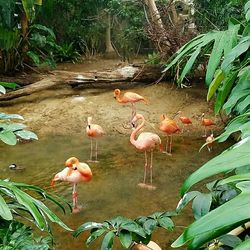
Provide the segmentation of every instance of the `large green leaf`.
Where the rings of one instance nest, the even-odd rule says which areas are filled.
[[[215,113],[218,114],[225,102],[230,93],[237,76],[237,71],[232,71],[228,74],[227,74],[226,78],[223,80],[222,85],[219,89],[218,91],[218,95],[217,95],[215,104],[214,109]]]
[[[48,229],[47,217],[51,221],[58,224],[62,227],[67,230],[72,231],[69,227],[60,220],[58,216],[53,213],[48,207],[44,205],[44,203],[39,200],[34,198],[27,193],[21,190],[21,188],[25,188],[25,189],[34,191],[38,193],[42,192],[44,197],[49,197],[50,200],[54,202],[54,199],[48,194],[43,190],[35,186],[19,183],[15,183],[8,181],[4,180],[4,181],[0,180],[0,191],[4,193],[8,196],[13,200],[19,203],[14,203],[8,200],[8,205],[11,210],[15,211],[15,214],[18,214],[18,210],[25,211],[29,213],[33,218],[34,223],[38,226],[39,229],[43,230]],[[55,202],[57,204],[59,202]]]
[[[0,85],[6,88],[13,89],[17,89],[15,88],[20,87],[17,83],[11,82],[1,82],[0,80]]]
[[[86,243],[87,247],[88,246],[95,240],[105,232],[108,230],[101,228],[99,229],[97,229],[90,233],[92,234],[87,238]]]
[[[222,55],[223,55],[224,48],[227,41],[227,33],[226,31],[222,31],[219,33],[218,31],[218,34],[215,39],[214,46],[213,44],[213,49],[209,58],[206,74],[205,81],[206,85],[209,86],[213,79],[214,75],[214,74],[220,63]]]
[[[38,140],[38,138],[36,134],[30,131],[24,130],[20,131],[15,132],[15,134],[23,139],[28,140],[33,139]]]
[[[190,242],[188,249],[193,250],[197,249],[210,240],[227,233],[232,229],[242,224],[250,219],[249,208],[250,210],[250,181],[237,183],[236,187],[241,190],[240,194],[234,198],[213,210],[190,225],[183,233],[171,246],[174,247],[179,247],[183,245],[188,242]]]
[[[47,228],[47,224],[43,216],[40,212],[36,205],[35,205],[32,197],[26,193],[21,190],[20,190],[14,186],[13,185],[11,189],[12,191],[16,197],[17,201],[27,209],[31,214],[35,221],[35,222],[39,229],[44,230]]]
[[[21,123],[16,123],[6,124],[0,123],[0,127],[7,131],[11,131],[14,132],[19,130],[23,130],[22,129],[27,127],[27,126]]]
[[[1,113],[0,111],[0,119],[15,119],[24,120],[24,119],[21,115],[15,114],[11,114]]]
[[[92,222],[87,222],[81,225],[74,231],[73,236],[76,237],[81,233],[87,230],[92,230],[90,229],[98,228],[98,229],[102,228],[103,224],[102,223]]]
[[[207,95],[207,101],[209,101],[215,93],[217,89],[218,89],[221,83],[225,77],[223,71],[219,69],[215,72],[215,76],[213,80],[209,86],[208,92]]]
[[[199,193],[194,199],[192,204],[192,208],[194,217],[196,220],[203,216],[209,212],[212,201],[212,196],[209,192],[209,194]]]
[[[177,206],[176,210],[178,213],[193,199],[199,194],[201,193],[198,191],[190,191],[192,192],[185,193],[185,194],[179,202]]]
[[[192,53],[195,49],[196,51],[197,46],[205,46],[212,42],[216,37],[217,36],[217,32],[215,31],[213,31],[206,34],[203,34],[196,37],[186,44],[175,53],[171,59],[172,61],[168,64],[167,64],[165,69],[162,71],[164,72],[171,68],[174,65],[181,59],[186,56],[186,55]]]
[[[221,68],[224,72],[230,64],[237,58],[247,51],[249,49],[250,43],[250,36],[249,36],[242,38],[242,39],[231,51],[225,58],[221,65]]]
[[[66,230],[70,231],[74,231],[72,229],[68,227],[65,223],[63,223],[61,219],[55,214],[46,206],[40,201],[36,199],[32,198],[33,203],[34,203],[39,210],[41,214],[45,214],[51,222],[57,223],[59,225]]]
[[[114,241],[115,233],[112,231],[111,231],[107,233],[104,238],[102,242],[101,249],[102,250],[111,250],[113,246],[113,239]]]
[[[247,68],[241,75],[236,86],[232,89],[231,93],[227,101],[224,105],[223,108],[226,112],[228,114],[230,113],[240,99],[245,97],[249,95],[250,93],[250,68]]]
[[[13,217],[11,212],[8,206],[2,196],[0,194],[0,216],[5,220],[13,220]]]
[[[250,238],[247,238],[246,240],[234,248],[234,250],[246,250],[250,249]]]
[[[129,249],[129,248],[132,243],[132,237],[131,233],[125,230],[121,230],[119,234],[119,238],[122,245],[125,249]]]
[[[158,219],[158,221],[159,225],[157,226],[160,226],[165,229],[168,230],[172,231],[174,227],[174,223],[173,223],[172,219],[171,219],[168,217],[162,217]]]
[[[179,81],[182,82],[186,75],[189,73],[193,66],[196,60],[198,55],[200,54],[201,50],[201,46],[199,46],[192,54],[189,59],[186,63],[182,71]]]
[[[250,111],[237,117],[230,121],[228,125],[226,126],[225,131],[220,136],[216,137],[216,140],[220,141],[218,142],[223,142],[228,139],[229,136],[233,133],[238,132],[236,131],[241,131],[242,135],[240,136],[243,138],[247,137],[249,126],[249,122],[250,122],[248,117],[250,116]]]
[[[46,192],[41,188],[36,186],[23,183],[15,183],[15,186],[21,189],[32,191],[33,191],[40,195],[43,199],[47,199],[51,201],[56,204],[59,208],[61,208],[64,213],[66,213],[64,206],[63,207],[62,203],[66,203],[69,207],[71,211],[71,207],[69,203],[68,203],[60,197],[53,195],[53,196]]]
[[[222,185],[227,184],[233,182],[237,182],[249,180],[250,182],[250,173],[244,173],[242,174],[234,175],[224,179],[220,181],[219,181],[218,185]]]
[[[246,96],[245,98],[241,98],[243,99],[236,105],[235,109],[237,112],[237,113],[241,114],[245,112],[249,107],[250,109],[250,95]]]
[[[250,137],[247,137],[226,150],[222,153],[205,164],[187,178],[182,186],[180,193],[182,197],[190,188],[192,186],[202,180],[216,174],[226,172],[233,169],[238,168],[245,165],[250,164]]]
[[[16,145],[17,139],[16,140],[16,136],[12,131],[8,131],[2,130],[4,131],[0,132],[0,140],[1,140],[5,143],[9,145]]]

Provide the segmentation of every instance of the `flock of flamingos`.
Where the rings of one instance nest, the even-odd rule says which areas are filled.
[[[132,107],[132,115],[130,121],[129,121],[132,128],[130,139],[131,144],[137,149],[145,153],[144,175],[143,182],[138,184],[141,187],[152,190],[156,188],[152,184],[153,156],[153,152],[155,148],[159,147],[162,152],[171,155],[172,141],[172,135],[181,131],[174,118],[170,118],[163,114],[161,116],[160,126],[159,129],[166,134],[167,138],[165,149],[163,149],[163,145],[160,138],[156,133],[148,132],[143,132],[139,133],[146,123],[143,115],[137,113],[136,110],[135,103],[141,101],[148,103],[148,101],[142,96],[133,92],[126,92],[122,95],[120,89],[114,89],[114,98],[120,103],[131,103]],[[88,164],[81,162],[75,157],[71,157],[65,161],[65,168],[55,175],[51,183],[53,187],[56,181],[65,181],[73,184],[73,190],[72,194],[73,202],[73,208],[72,212],[75,213],[79,212],[81,208],[78,204],[76,187],[78,183],[91,181],[92,177],[92,172]],[[88,117],[87,121],[86,134],[91,140],[91,149],[89,162],[97,162],[97,153],[98,145],[96,139],[102,137],[105,133],[101,126],[92,123],[92,117]],[[204,112],[201,117],[201,123],[204,128],[204,136],[206,137],[206,128],[216,124],[210,119],[204,118]],[[178,111],[175,116],[178,116],[183,125],[189,125],[193,123],[188,117],[180,116],[181,111]],[[206,138],[207,148],[210,152],[214,139],[213,134],[212,134]],[[150,184],[146,184],[147,172],[150,171]],[[93,139],[95,139],[95,160],[93,160]],[[136,125],[138,120],[142,122],[138,125]],[[150,156],[149,162],[147,155],[149,152]]]

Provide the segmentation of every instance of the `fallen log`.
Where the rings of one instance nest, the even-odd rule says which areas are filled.
[[[5,101],[28,95],[43,90],[56,87],[57,86],[65,84],[66,85],[71,85],[72,87],[91,88],[95,88],[99,87],[104,88],[108,88],[121,85],[124,86],[124,82],[138,82],[151,83],[159,79],[162,75],[162,70],[160,66],[153,66],[145,65],[143,66],[127,66],[111,71],[100,72],[96,71],[90,72],[80,72],[60,71],[56,70],[52,72],[52,74],[37,82],[26,86],[22,88],[12,91],[0,96],[0,101]]]

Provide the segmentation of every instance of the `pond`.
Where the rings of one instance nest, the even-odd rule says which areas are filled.
[[[93,116],[93,122],[102,126],[107,133],[100,141],[99,163],[89,163],[93,173],[93,178],[91,182],[78,185],[79,203],[83,206],[83,210],[78,214],[64,214],[57,208],[51,207],[67,225],[75,229],[84,222],[91,221],[99,222],[121,215],[134,219],[141,215],[149,215],[157,211],[167,211],[174,210],[179,200],[179,190],[184,180],[194,171],[223,150],[223,145],[215,145],[214,149],[210,154],[205,147],[199,154],[199,149],[206,140],[202,137],[203,131],[200,118],[202,113],[216,121],[214,128],[215,136],[224,127],[219,117],[214,116],[211,103],[205,103],[207,90],[200,84],[193,83],[191,88],[183,89],[176,89],[173,84],[164,83],[150,86],[138,86],[128,90],[135,92],[147,98],[150,104],[136,103],[138,113],[143,114],[146,120],[146,125],[144,131],[156,132],[165,142],[164,135],[159,131],[160,115],[165,114],[172,116],[179,110],[192,119],[194,125],[184,130],[184,134],[176,134],[173,138],[173,156],[168,156],[158,151],[154,152],[153,169],[153,184],[157,187],[155,191],[139,188],[137,184],[143,181],[144,165],[144,153],[137,151],[129,141],[130,130],[123,127],[131,115],[131,105],[120,105],[113,97],[113,89],[73,89],[69,86],[57,89],[43,91],[8,102],[1,103],[1,112],[22,114],[25,123],[31,131],[36,132],[40,140],[26,143],[20,143],[14,147],[0,144],[1,158],[1,178],[9,178],[13,181],[37,185],[49,191],[54,192],[71,202],[72,187],[67,183],[57,183],[54,189],[50,188],[50,183],[55,174],[63,169],[65,161],[73,155],[85,163],[89,158],[90,150],[90,141],[85,134],[88,116]],[[181,216],[173,218],[177,226],[173,232],[158,230],[153,235],[153,239],[164,249],[171,249],[170,244],[183,231],[183,227],[192,221],[192,215],[187,207]],[[52,227],[55,237],[56,249],[60,250],[75,249],[86,249],[85,242],[88,234],[84,234],[75,239],[56,225]],[[9,170],[8,166],[13,163],[25,167],[25,171],[17,171]],[[95,241],[89,249],[99,249],[100,245]],[[119,249],[119,244],[115,244],[114,249]]]
[[[100,140],[99,163],[89,163],[93,173],[93,178],[91,182],[78,185],[79,203],[84,207],[80,213],[63,215],[58,208],[53,209],[66,224],[75,229],[81,224],[88,221],[100,222],[121,215],[126,216],[133,219],[140,215],[149,215],[157,211],[167,211],[174,210],[179,200],[179,190],[185,178],[204,163],[222,150],[221,146],[216,145],[213,151],[209,154],[205,147],[199,154],[199,149],[204,142],[204,138],[178,135],[174,136],[173,155],[169,156],[158,151],[154,151],[153,172],[153,183],[157,188],[153,190],[142,189],[137,184],[143,180],[144,162],[144,154],[137,151],[129,142],[129,136],[116,133],[117,135],[106,136]],[[89,159],[90,147],[90,140],[83,133],[72,135],[55,135],[44,137],[37,141],[16,145],[15,147],[1,146],[1,178],[9,178],[13,181],[27,183],[39,186],[62,197],[71,202],[72,187],[67,183],[57,183],[53,190],[50,186],[51,180],[56,173],[64,168],[64,163],[67,158],[74,156],[85,162]],[[180,218],[173,218],[178,227],[172,232],[168,232],[162,229],[153,234],[153,239],[164,249],[171,249],[170,244],[180,234],[183,229],[192,219],[189,209],[186,209]],[[87,234],[82,235],[76,239],[56,225],[52,228],[55,236],[56,249],[86,249],[85,242]],[[9,170],[8,166],[13,163],[26,168],[22,171]],[[94,242],[89,249],[99,249],[98,242]],[[114,249],[120,249],[116,241]]]

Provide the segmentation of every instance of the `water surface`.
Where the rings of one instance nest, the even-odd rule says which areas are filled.
[[[75,229],[84,222],[91,221],[101,222],[119,215],[126,216],[133,219],[140,215],[149,215],[157,211],[165,211],[174,210],[179,200],[179,190],[185,178],[209,159],[223,150],[221,145],[215,147],[213,153],[208,153],[205,149],[198,153],[199,149],[205,138],[183,137],[179,135],[174,137],[173,156],[168,156],[158,151],[154,152],[153,171],[153,182],[157,189],[151,191],[138,187],[137,184],[142,181],[144,168],[144,153],[138,152],[129,142],[129,136],[117,134],[117,136],[107,136],[100,141],[99,163],[89,163],[93,173],[93,178],[90,183],[78,185],[79,203],[83,206],[83,210],[78,214],[69,214],[63,215],[58,208],[51,207],[66,224]],[[90,141],[82,134],[71,136],[52,136],[41,138],[40,140],[23,144],[19,144],[14,147],[1,144],[1,179],[8,178],[16,182],[21,182],[36,185],[63,197],[71,203],[72,186],[67,183],[58,183],[54,189],[50,189],[50,182],[54,175],[64,167],[64,163],[67,158],[74,156],[85,162],[89,159]],[[193,219],[188,209],[178,218],[174,218],[177,228],[171,233],[164,230],[159,230],[153,234],[153,239],[164,249],[171,249],[170,244],[183,230],[182,226],[186,225]],[[75,239],[58,226],[53,226],[56,244],[55,249],[88,249],[84,244],[88,234],[82,235]],[[17,171],[9,170],[8,166],[13,163],[26,167],[24,171]],[[99,249],[100,245],[94,242],[89,249]],[[120,249],[117,243],[113,249]]]

